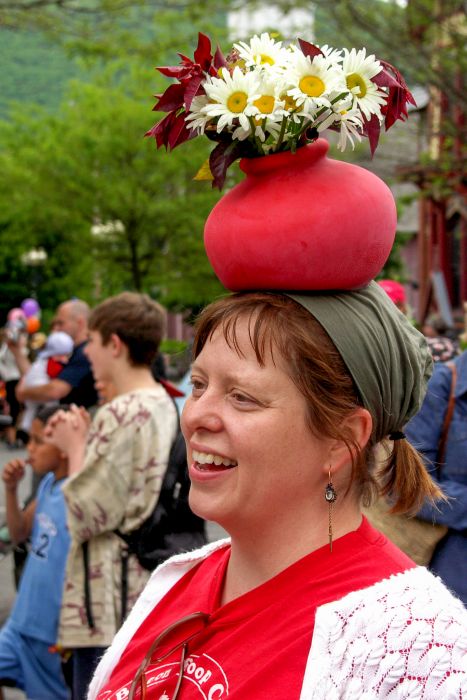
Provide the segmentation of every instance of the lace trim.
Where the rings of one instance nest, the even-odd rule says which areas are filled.
[[[340,601],[323,607],[317,613],[312,649],[305,676],[302,700],[372,700],[383,698],[394,700],[467,700],[467,612],[461,602],[454,598],[440,581],[421,567],[383,581],[368,589],[352,593]],[[317,679],[316,668],[321,670]]]

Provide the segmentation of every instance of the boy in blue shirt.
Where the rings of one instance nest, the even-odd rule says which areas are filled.
[[[27,447],[29,455],[28,461],[35,473],[43,477],[35,497],[23,511],[19,503],[17,489],[25,473],[25,461],[18,459],[12,460],[5,467],[2,476],[5,488],[7,523],[12,541],[16,543],[31,539],[31,547],[21,579],[17,596],[9,617],[0,633],[0,700],[2,696],[1,686],[13,686],[22,689],[28,697],[37,700],[69,700],[70,694],[63,677],[60,654],[52,652],[50,648],[56,643],[66,561],[69,545],[69,536],[66,524],[66,508],[61,486],[68,473],[68,460],[65,454],[56,447],[45,442],[43,433],[46,422],[62,406],[41,408],[33,422]]]

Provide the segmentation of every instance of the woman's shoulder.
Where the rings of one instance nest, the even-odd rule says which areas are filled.
[[[367,615],[370,608],[372,612],[373,624],[378,624],[378,616],[381,623],[389,617],[393,620],[400,618],[411,624],[415,621],[421,621],[425,620],[431,623],[434,619],[441,616],[452,619],[454,627],[459,623],[462,628],[467,639],[467,611],[460,600],[452,594],[439,578],[435,576],[423,566],[417,566],[382,580],[364,589],[351,592],[339,600],[326,606],[338,610],[352,610],[354,615],[358,610],[363,615]]]
[[[330,664],[339,666],[351,664],[356,678],[361,678],[382,692],[375,697],[386,697],[387,684],[397,682],[409,684],[413,682],[427,693],[424,697],[458,698],[457,689],[467,686],[467,611],[460,600],[450,593],[444,584],[423,567],[416,567],[383,580],[367,588],[350,593],[339,600],[321,607],[317,611],[312,653],[321,659],[328,659]],[[434,684],[439,684],[439,693],[434,695]]]

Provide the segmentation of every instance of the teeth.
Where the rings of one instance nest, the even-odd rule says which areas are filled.
[[[192,454],[193,458],[197,463],[202,464],[213,464],[217,466],[223,465],[228,467],[231,466],[237,466],[237,462],[221,456],[210,453],[206,453],[200,452],[193,450]]]

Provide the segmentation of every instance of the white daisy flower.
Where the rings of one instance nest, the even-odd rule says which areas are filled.
[[[378,60],[376,60],[374,55],[366,56],[366,48],[357,51],[351,48],[351,52],[344,48],[344,56],[342,66],[346,81],[347,87],[352,93],[354,98],[354,104],[356,104],[368,120],[375,114],[381,118],[381,105],[386,104],[386,93],[375,84],[371,79],[381,71],[382,67]]]
[[[334,49],[326,44],[318,47],[320,49],[329,63],[340,66],[341,62],[341,58],[343,51],[342,49]]]
[[[277,67],[282,65],[288,61],[288,51],[282,47],[282,42],[277,42],[272,39],[269,34],[265,32],[261,36],[255,35],[250,39],[249,43],[242,41],[234,44],[234,48],[238,51],[240,59],[244,61],[247,68],[258,66],[268,69],[273,66]]]
[[[342,71],[338,66],[331,63],[323,56],[317,56],[312,59],[297,50],[291,53],[293,58],[285,77],[293,87],[287,91],[288,95],[294,99],[297,105],[307,111],[311,111],[320,106],[330,107],[329,95],[333,92],[347,91]]]
[[[189,113],[185,119],[188,128],[198,131],[198,135],[203,134],[207,123],[213,119],[202,110],[209,102],[207,95],[200,95],[194,97],[192,101]]]
[[[284,102],[281,96],[285,91],[286,85],[281,82],[277,77],[269,74],[262,74],[258,89],[259,95],[252,103],[256,110],[255,114],[260,117],[263,115],[271,116],[276,114],[276,118],[281,119],[280,115],[275,113],[284,106]]]
[[[281,129],[281,123],[267,117],[262,118],[258,116],[253,118],[254,132],[253,131],[251,125],[247,131],[241,125],[233,132],[232,137],[242,141],[252,136],[263,142],[271,135],[276,141]]]
[[[335,111],[327,109],[314,119],[313,125],[318,131],[320,133],[325,130],[331,126],[337,121],[339,120],[337,115]]]
[[[201,110],[210,117],[219,117],[217,128],[218,133],[226,126],[232,126],[235,119],[239,120],[240,124],[245,130],[249,129],[248,117],[254,114],[256,110],[252,105],[253,101],[260,96],[258,91],[259,85],[258,78],[254,70],[244,74],[239,67],[235,67],[232,76],[226,68],[221,69],[221,78],[212,77],[203,85],[209,101]]]
[[[282,117],[286,117],[290,120],[296,123],[300,122],[309,115],[309,111],[298,105],[295,99],[288,94],[288,90],[293,88],[289,85],[283,88],[283,89],[279,96],[282,103],[282,108],[280,108],[278,112]]]
[[[339,126],[339,138],[337,146],[339,150],[344,151],[349,140],[353,151],[355,147],[354,138],[358,141],[362,141],[362,119],[361,114],[358,108],[355,107],[348,110],[343,110],[335,112],[317,125],[318,133],[333,125]]]

